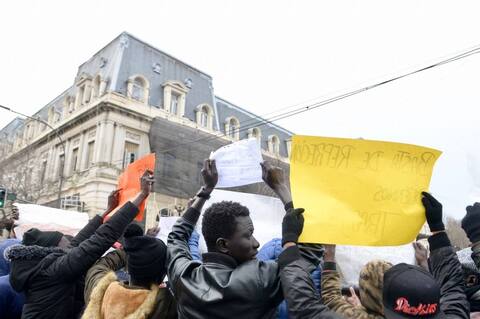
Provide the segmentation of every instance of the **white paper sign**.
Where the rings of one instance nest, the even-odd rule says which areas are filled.
[[[255,138],[243,140],[222,147],[216,151],[211,153],[210,159],[215,159],[219,178],[216,187],[219,188],[224,188],[240,186],[261,182],[262,182],[262,172],[260,164],[263,161],[259,144]]]
[[[89,218],[87,213],[81,213],[73,211],[62,210],[44,206],[31,204],[15,204],[19,210],[19,215],[18,226],[14,228],[17,238],[22,239],[24,233],[31,228],[37,228],[44,231],[58,231],[68,235],[75,236],[88,222]]]

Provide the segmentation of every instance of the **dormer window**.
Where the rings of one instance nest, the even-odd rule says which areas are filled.
[[[212,130],[213,128],[213,110],[211,106],[207,104],[202,104],[196,107],[196,121],[198,126]]]
[[[226,119],[225,124],[225,132],[226,136],[234,140],[239,140],[239,137],[240,123],[238,119],[234,117],[230,117]]]
[[[260,143],[261,139],[261,131],[260,129],[256,127],[257,128],[250,128],[248,131],[248,138],[256,138],[259,143]]]
[[[148,80],[144,77],[140,75],[136,75],[131,77],[128,81],[127,90],[127,95],[128,97],[148,105],[148,103],[149,85]]]
[[[170,112],[171,113],[177,115],[178,115],[178,111],[179,101],[180,98],[178,94],[174,93],[171,94]]]
[[[176,81],[168,81],[163,84],[164,90],[164,94],[163,109],[167,112],[180,117],[184,116],[185,111],[186,95],[189,90],[183,83]]]
[[[279,155],[280,151],[280,142],[278,136],[274,135],[270,135],[268,138],[268,148],[269,152],[275,155]]]

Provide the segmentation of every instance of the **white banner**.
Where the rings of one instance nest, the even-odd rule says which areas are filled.
[[[87,213],[81,213],[73,211],[62,210],[44,206],[31,204],[16,204],[19,210],[19,219],[17,223],[18,225],[14,230],[17,238],[22,239],[24,233],[31,228],[37,228],[43,231],[58,231],[68,235],[74,236],[88,223],[89,217]]]
[[[274,238],[281,238],[281,225],[285,212],[284,207],[280,200],[276,198],[266,196],[215,189],[211,195],[211,199],[205,205],[202,213],[215,202],[228,201],[238,202],[249,209],[251,218],[254,226],[254,236],[259,242],[261,247]],[[389,247],[337,246],[336,253],[337,265],[342,273],[343,279],[345,285],[358,285],[359,274],[362,267],[368,262],[372,260],[380,259],[388,261],[394,264],[401,263],[407,263],[411,264],[415,263],[413,246],[409,245]],[[178,217],[160,217],[160,233],[156,236],[165,242],[172,227]],[[200,235],[200,252],[204,254],[207,250],[201,231],[201,217],[197,224],[196,230]]]

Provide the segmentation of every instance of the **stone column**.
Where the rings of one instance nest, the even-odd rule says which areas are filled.
[[[106,149],[104,148],[105,142],[105,129],[106,121],[104,120],[100,122],[98,127],[97,128],[97,133],[95,143],[95,161],[96,163],[105,161],[104,150]]]
[[[112,159],[112,152],[115,134],[115,123],[112,121],[108,120],[105,124],[105,138],[104,136],[105,142],[105,149],[104,147],[105,160],[106,162],[111,163]]]
[[[125,126],[118,124],[117,125],[115,129],[115,137],[113,142],[112,159],[112,164],[121,169],[122,167],[123,162],[124,158],[124,148],[126,135],[126,131]]]

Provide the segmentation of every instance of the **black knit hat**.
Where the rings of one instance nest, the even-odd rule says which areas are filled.
[[[444,314],[440,309],[440,287],[432,275],[420,267],[402,263],[392,267],[384,273],[383,301],[385,318],[390,319],[415,318],[446,318]]]
[[[136,224],[130,224],[124,233],[125,241],[124,249],[127,255],[127,264],[128,272],[135,281],[140,282],[162,282],[166,274],[166,267],[165,263],[167,246],[159,239],[143,235],[143,232],[140,226]]]
[[[63,236],[62,232],[54,231],[42,231],[36,228],[32,228],[23,234],[22,244],[27,246],[36,245],[44,247],[50,247],[57,246]]]

